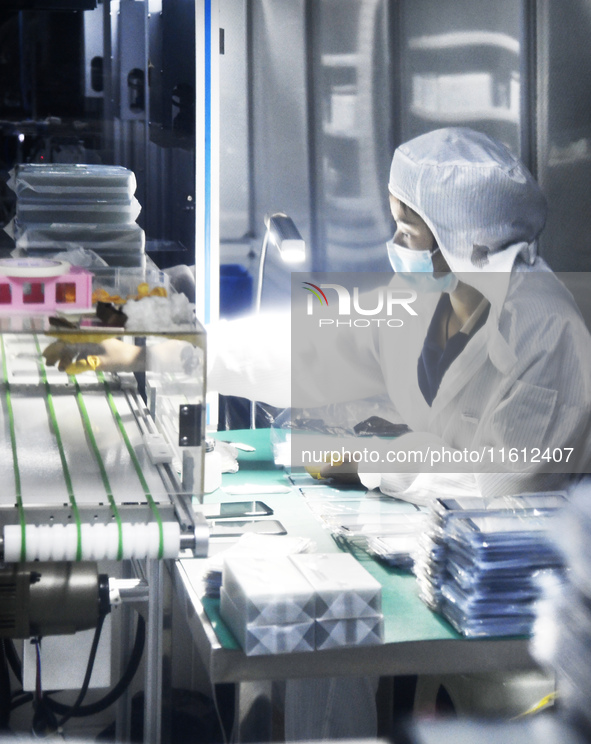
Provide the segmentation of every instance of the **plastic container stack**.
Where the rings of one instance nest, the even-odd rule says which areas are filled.
[[[267,557],[227,557],[224,562],[220,598],[220,613],[247,655],[258,655],[318,650],[346,646],[376,645],[383,642],[383,617],[381,611],[381,586],[350,554],[300,554],[277,558],[271,562]]]
[[[528,515],[521,513],[495,513],[485,516],[453,520],[450,527],[446,568],[448,577],[442,586],[442,613],[459,632],[468,637],[526,635],[531,633],[535,616],[535,603],[541,592],[538,577],[540,573],[562,569],[562,559],[549,537],[550,515]]]
[[[135,197],[136,179],[132,171],[120,166],[65,164],[23,164],[16,167],[8,183],[17,195],[16,217],[12,228],[17,247],[32,256],[44,256],[71,248],[81,247],[95,252],[111,266],[143,267],[145,263],[145,233],[136,222],[141,210],[140,204]]]
[[[534,604],[540,593],[538,577],[544,571],[560,571],[563,563],[549,536],[552,515],[567,502],[564,493],[528,494],[504,499],[487,504],[482,499],[471,497],[441,498],[433,504],[426,531],[420,538],[414,565],[422,599],[430,608],[442,613],[461,634],[471,637],[530,634],[535,616]]]
[[[554,537],[568,567],[564,581],[547,583],[543,601],[539,605],[539,609],[532,645],[534,655],[541,664],[552,669],[556,673],[558,695],[562,709],[585,733],[587,740],[591,737],[591,709],[588,702],[591,697],[591,481],[587,475],[573,490],[568,506],[562,511],[556,525]]]

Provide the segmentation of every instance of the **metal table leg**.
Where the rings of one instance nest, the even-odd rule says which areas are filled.
[[[236,685],[235,718],[235,725],[237,733],[236,742],[259,742],[272,741],[273,697],[272,693],[273,685],[272,681],[257,681],[253,682],[243,682]]]
[[[171,706],[172,700],[171,677],[171,589],[170,576],[164,561],[146,560],[146,577],[149,587],[145,680],[144,709],[144,744],[167,744],[171,738]]]

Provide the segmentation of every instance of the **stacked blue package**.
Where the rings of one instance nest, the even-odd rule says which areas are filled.
[[[459,632],[468,637],[520,635],[531,633],[535,615],[535,603],[540,594],[538,578],[541,572],[562,572],[563,560],[549,536],[553,512],[537,513],[497,511],[485,516],[467,517],[451,520],[447,542],[446,578],[441,588],[442,599],[441,612]]]
[[[448,544],[451,525],[458,519],[498,514],[515,514],[534,515],[547,514],[563,507],[566,503],[566,494],[562,492],[545,492],[541,493],[528,493],[504,497],[487,501],[480,496],[470,496],[442,497],[431,503],[426,529],[419,539],[418,550],[414,556],[414,570],[419,586],[419,595],[429,608],[435,611],[441,611],[444,598],[442,592],[443,585],[450,582],[448,566]]]

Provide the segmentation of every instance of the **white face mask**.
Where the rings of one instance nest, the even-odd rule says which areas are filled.
[[[387,244],[388,257],[393,270],[408,284],[422,292],[453,292],[458,284],[458,278],[451,272],[439,277],[433,276],[434,269],[432,257],[439,249],[438,247],[431,251],[427,250],[412,250],[398,244],[391,240]]]

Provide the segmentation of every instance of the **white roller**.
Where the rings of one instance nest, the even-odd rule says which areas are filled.
[[[124,523],[122,527],[123,543],[123,559],[129,559],[137,557],[135,553],[136,533],[138,525]]]
[[[93,525],[85,524],[82,525],[82,559],[94,561],[105,560],[112,560],[116,558],[116,547],[114,551],[109,551],[109,543],[107,538],[108,532],[108,526],[103,524],[98,523]]]
[[[95,545],[95,525],[85,524],[81,524],[81,536],[82,558],[85,560],[97,560]]]
[[[77,528],[75,524],[61,525],[26,525],[26,561],[55,561],[63,560],[72,561],[76,560],[77,544]],[[92,561],[113,560],[117,558],[119,539],[118,525],[114,523],[106,524],[81,524],[82,559]],[[158,522],[136,524],[124,523],[122,527],[123,559],[159,558],[160,534]],[[21,558],[21,525],[6,525],[4,529],[4,561],[9,562],[19,562]],[[180,528],[176,522],[163,522],[163,558],[176,558],[180,551]]]
[[[77,524],[71,523],[65,526],[64,545],[64,555],[66,560],[75,560],[78,546],[78,533]]]
[[[81,524],[81,536],[82,558],[85,560],[94,560],[94,544],[92,526],[88,524]]]
[[[107,532],[105,541],[106,545],[106,553],[111,561],[117,559],[119,543],[119,528],[117,523],[112,522],[107,525]]]
[[[4,553],[5,561],[10,562],[16,562],[20,561],[21,541],[21,530],[20,525],[8,525],[4,527]]]
[[[135,556],[147,556],[150,543],[147,526],[142,524],[143,525],[135,525],[135,539],[134,552]]]
[[[37,560],[39,548],[38,532],[38,528],[33,525],[26,525],[25,530],[26,554],[25,552],[26,560]]]
[[[57,525],[53,527],[50,525],[44,525],[37,528],[36,536],[37,544],[37,554],[38,560],[45,562],[49,561],[55,549],[56,553],[63,545],[62,525]],[[29,548],[28,539],[27,541],[27,548]]]
[[[148,558],[159,558],[160,540],[160,532],[159,527],[157,523],[150,523],[147,525],[148,531],[148,542],[149,546],[148,551]]]
[[[180,525],[176,522],[166,522],[163,524],[164,542],[164,548],[163,557],[168,558],[177,558],[180,552]]]

